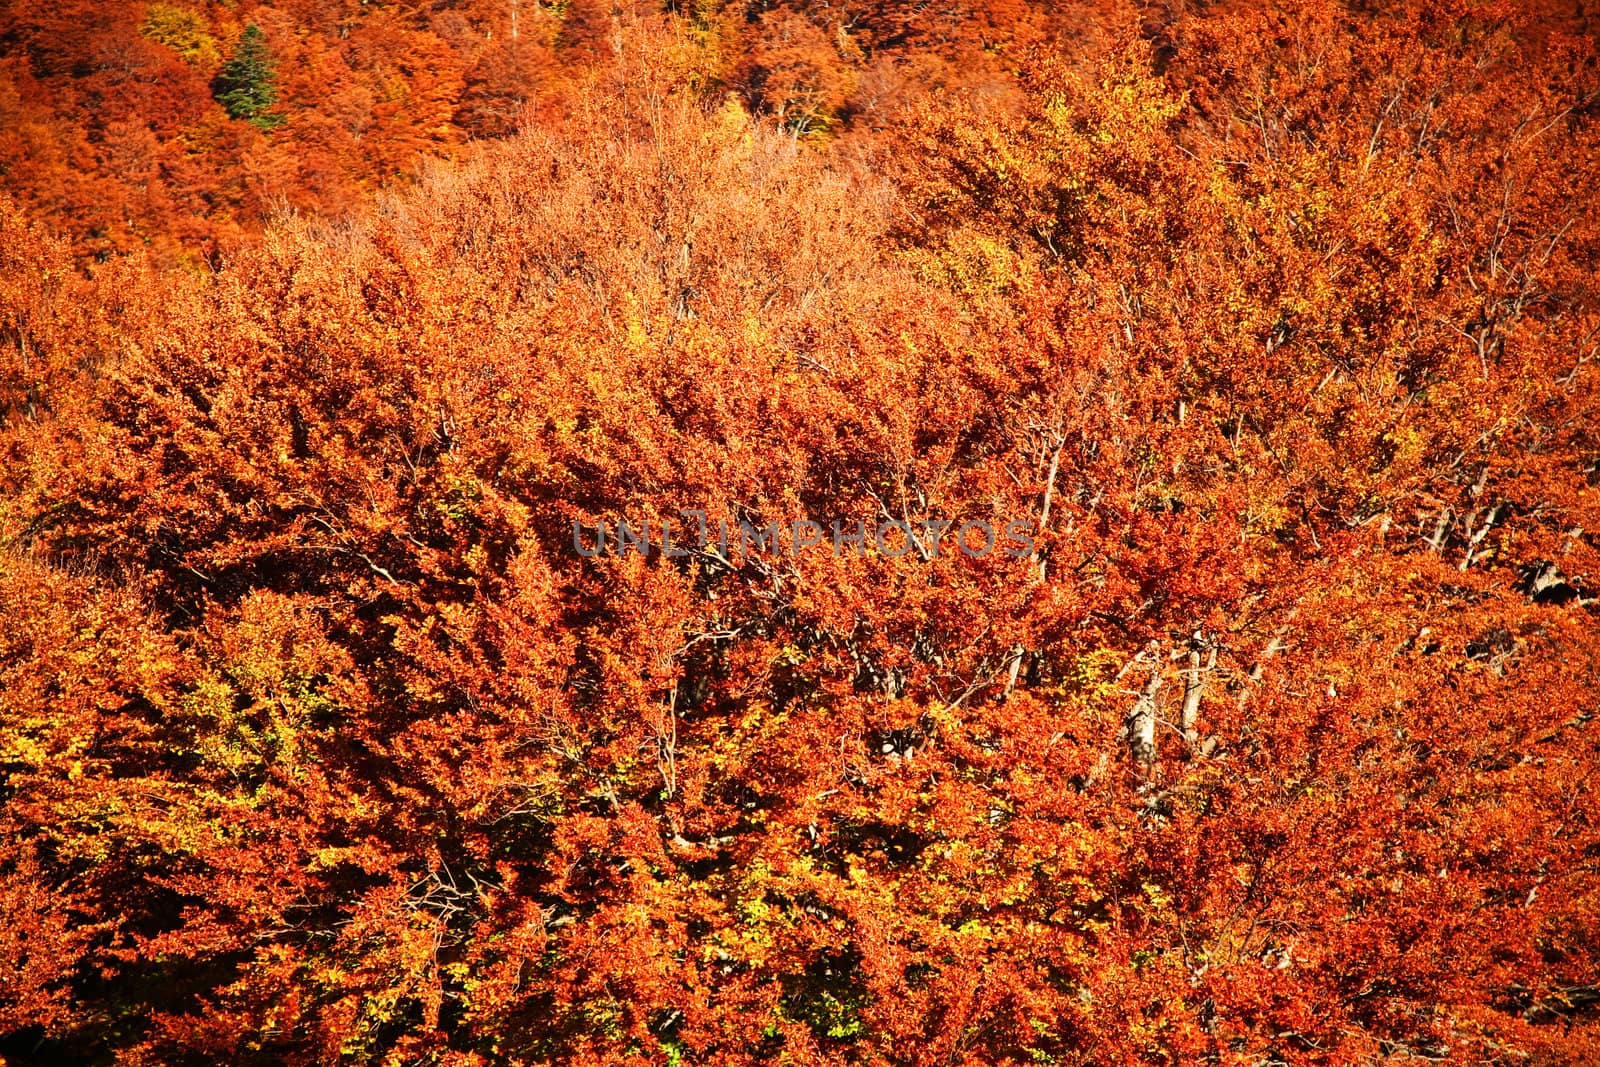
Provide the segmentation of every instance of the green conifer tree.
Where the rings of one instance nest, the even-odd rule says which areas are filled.
[[[233,54],[218,72],[214,96],[233,118],[245,119],[264,130],[270,130],[283,122],[283,116],[269,111],[277,98],[273,63],[264,34],[255,24],[246,27]]]

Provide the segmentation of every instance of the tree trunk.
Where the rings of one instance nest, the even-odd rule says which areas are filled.
[[[1209,649],[1206,665],[1202,669],[1200,646],[1191,647],[1182,709],[1181,726],[1185,741],[1192,745],[1198,740],[1195,726],[1204,690],[1205,678],[1215,667],[1217,651],[1214,646]]]
[[[1138,699],[1129,717],[1129,736],[1130,752],[1134,759],[1147,767],[1154,762],[1156,754],[1155,734],[1157,705],[1156,698],[1162,683],[1160,658],[1156,657],[1152,667],[1152,675],[1144,691]]]

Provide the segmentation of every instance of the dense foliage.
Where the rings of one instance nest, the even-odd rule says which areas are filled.
[[[464,4],[18,4],[0,22],[0,750],[0,1062],[259,1064],[1585,1064],[1600,1061],[1600,254],[1600,81],[1592,14],[1510,3],[1159,6],[715,5]],[[579,553],[572,523],[684,520],[680,508],[720,521],[1023,521],[1032,553],[764,551],[710,542],[678,557]],[[247,114],[217,102],[218,76],[257,93]]]

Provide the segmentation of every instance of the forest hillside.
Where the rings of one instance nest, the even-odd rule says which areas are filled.
[[[1570,2],[1014,3],[160,2],[10,1],[0,17],[0,1064],[701,1065],[1571,1065],[1600,1063],[1600,12]]]

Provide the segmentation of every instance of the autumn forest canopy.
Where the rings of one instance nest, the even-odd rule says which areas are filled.
[[[1600,17],[1589,0],[1052,2],[492,0],[11,0],[0,7],[0,1065],[1081,1065],[1586,1065],[1600,1062]],[[594,530],[669,526],[675,550],[593,551]]]

